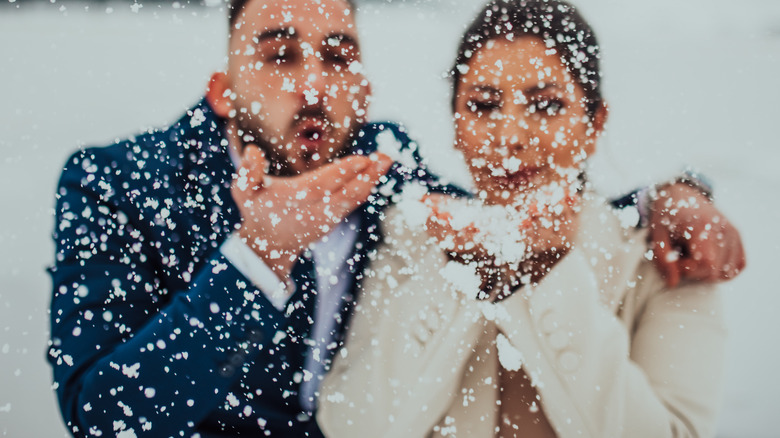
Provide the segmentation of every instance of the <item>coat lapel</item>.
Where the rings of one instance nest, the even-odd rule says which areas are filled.
[[[228,143],[224,135],[224,121],[217,117],[204,99],[170,129],[181,162],[184,203],[178,207],[185,211],[184,217],[192,217],[191,231],[209,242],[208,251],[218,248],[240,220],[240,215],[230,192],[230,187],[235,169],[227,150]]]

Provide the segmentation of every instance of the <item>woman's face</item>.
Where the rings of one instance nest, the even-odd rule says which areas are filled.
[[[582,163],[595,149],[595,141],[605,122],[606,108],[600,107],[593,122],[587,115],[584,90],[571,76],[555,51],[547,48],[542,40],[535,37],[525,36],[511,41],[502,38],[491,40],[473,55],[457,86],[455,107],[456,147],[464,154],[480,197],[490,204],[511,204],[520,194],[538,189],[541,185],[556,184],[571,186],[575,181]]]

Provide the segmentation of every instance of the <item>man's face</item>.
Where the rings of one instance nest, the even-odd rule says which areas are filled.
[[[240,143],[256,143],[264,150],[272,165],[271,173],[289,175],[308,171],[330,161],[344,151],[353,130],[363,122],[367,107],[370,87],[363,74],[353,13],[345,0],[249,0],[237,21],[230,36],[226,97],[232,102],[228,117]]]

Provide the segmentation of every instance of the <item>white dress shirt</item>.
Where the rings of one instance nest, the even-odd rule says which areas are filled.
[[[317,294],[311,345],[305,361],[299,397],[302,407],[313,412],[317,405],[317,396],[320,384],[325,374],[326,350],[336,348],[335,335],[339,322],[343,297],[347,292],[350,277],[347,260],[351,257],[360,224],[360,215],[353,214],[343,222],[334,227],[332,231],[310,247],[313,254],[316,270]],[[227,260],[231,263],[264,294],[277,310],[284,312],[290,298],[295,291],[295,285],[289,278],[281,280],[264,262],[237,234],[233,232],[219,249]],[[240,165],[240,160],[231,144],[228,148],[231,159],[237,169]]]

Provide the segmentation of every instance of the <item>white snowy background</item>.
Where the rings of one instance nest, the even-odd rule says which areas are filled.
[[[780,288],[774,275],[780,249],[779,143],[780,108],[780,0],[577,0],[584,14],[591,20],[603,45],[605,89],[613,113],[591,176],[605,192],[615,193],[672,175],[685,164],[696,164],[715,182],[718,205],[742,231],[749,265],[740,279],[724,286],[730,330],[725,397],[718,435],[724,437],[780,437],[780,381],[777,370],[780,358]],[[210,72],[223,66],[226,43],[225,13],[218,8],[162,6],[150,2],[135,10],[127,3],[86,4],[42,2],[30,5],[0,4],[0,323],[0,437],[65,437],[51,388],[49,369],[45,360],[51,282],[44,270],[52,261],[53,194],[60,169],[67,155],[78,146],[106,144],[150,127],[172,122],[201,96]],[[376,93],[371,114],[374,119],[404,121],[440,174],[462,181],[464,171],[451,150],[452,132],[449,117],[449,84],[441,77],[451,64],[458,36],[481,3],[477,0],[435,0],[386,3],[365,1],[358,16],[365,60]]]

